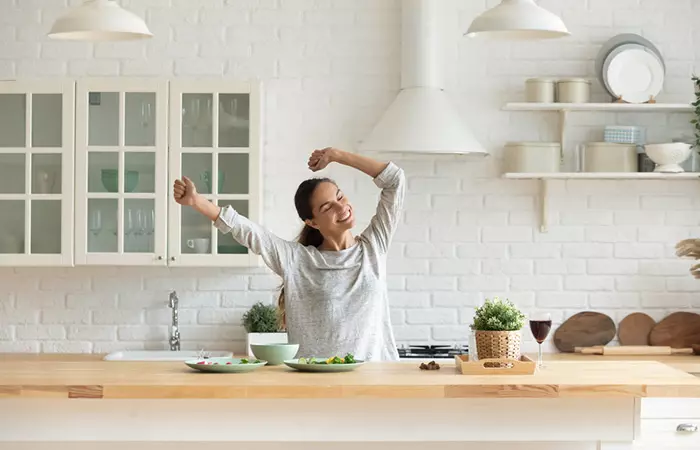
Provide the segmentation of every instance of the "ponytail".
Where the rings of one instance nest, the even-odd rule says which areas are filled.
[[[298,242],[304,246],[309,246],[318,247],[322,244],[324,239],[319,230],[310,226],[305,224],[298,238]],[[279,321],[282,330],[286,330],[286,320],[285,301],[284,290],[283,286],[280,290],[280,294],[278,300]]]

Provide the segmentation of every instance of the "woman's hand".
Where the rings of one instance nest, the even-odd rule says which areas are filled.
[[[198,195],[194,184],[188,177],[185,176],[181,179],[176,179],[173,186],[173,195],[176,202],[181,205],[186,206],[194,206],[196,203]]]
[[[328,166],[328,164],[332,162],[337,161],[337,156],[341,151],[332,147],[328,147],[323,149],[314,151],[309,158],[308,163],[309,169],[315,172],[323,169]]]

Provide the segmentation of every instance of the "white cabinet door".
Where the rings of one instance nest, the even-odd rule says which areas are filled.
[[[261,91],[259,84],[203,79],[178,80],[170,82],[170,142],[169,161],[170,169],[169,190],[175,180],[187,175],[194,183],[199,193],[220,206],[231,205],[241,214],[256,222],[261,220]],[[260,266],[260,259],[234,240],[230,234],[223,235],[215,228],[210,220],[188,207],[180,207],[169,194],[169,266]]]
[[[109,78],[88,78],[77,81],[76,136],[76,265],[166,265],[167,199],[167,121],[168,81],[159,79]]]
[[[73,264],[73,211],[74,121],[74,103],[75,83],[67,80],[0,81],[0,266],[69,266]]]

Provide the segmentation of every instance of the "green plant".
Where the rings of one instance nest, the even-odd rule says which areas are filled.
[[[689,122],[694,125],[695,146],[696,150],[700,149],[700,78],[694,74],[691,78],[694,84],[695,92],[695,101],[691,104],[694,108],[694,113],[695,117]]]
[[[282,328],[280,320],[278,308],[273,305],[267,305],[260,302],[255,304],[243,315],[242,320],[244,327],[248,333],[269,333],[280,332]]]
[[[503,300],[495,296],[493,300],[486,299],[483,305],[476,308],[475,313],[474,321],[471,327],[475,330],[482,331],[511,331],[520,330],[524,324],[525,316],[509,299]]]

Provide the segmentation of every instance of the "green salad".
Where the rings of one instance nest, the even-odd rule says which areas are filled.
[[[240,360],[240,364],[257,364],[261,363],[261,361],[257,359],[253,360],[255,361],[251,361],[245,358]]]
[[[322,359],[318,360],[315,358],[299,358],[298,362],[301,364],[353,364],[357,362],[352,354],[348,353],[344,357],[334,356],[324,360]]]

